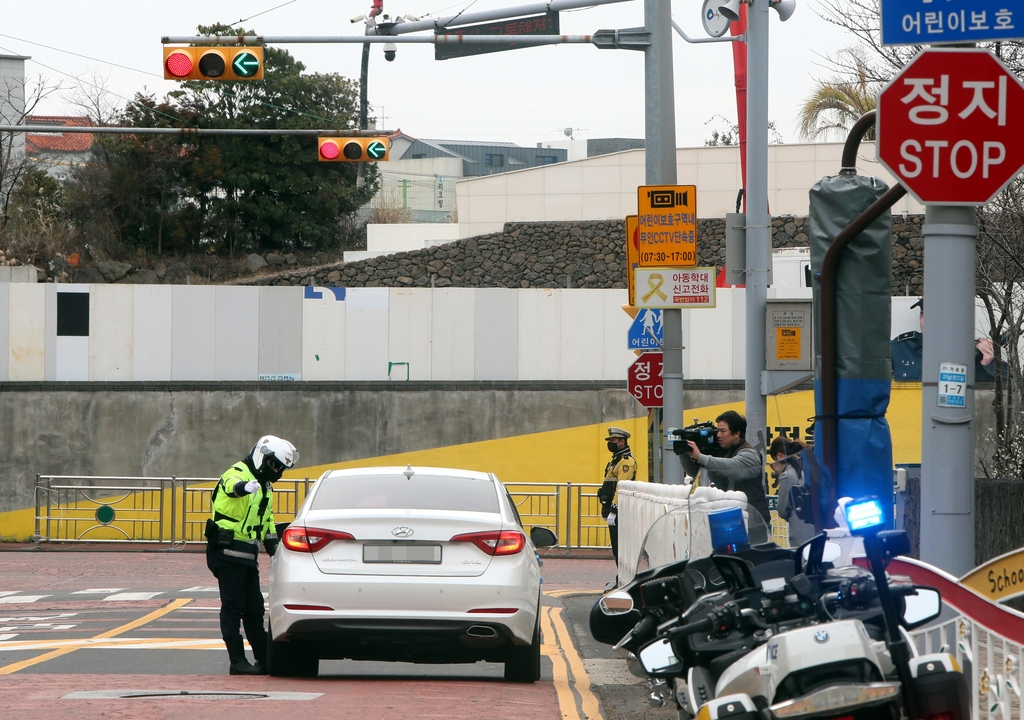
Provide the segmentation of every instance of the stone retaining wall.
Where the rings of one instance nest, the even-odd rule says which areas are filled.
[[[397,253],[350,263],[339,263],[282,272],[253,279],[240,279],[234,284],[255,285],[340,285],[351,287],[399,286],[420,287],[522,287],[625,288],[626,280],[623,221],[566,221],[562,222],[507,222],[503,232],[488,234],[420,250]],[[893,217],[893,294],[920,294],[923,290],[923,257],[922,216]],[[721,267],[725,261],[725,219],[698,220],[698,241],[701,265]],[[808,217],[779,216],[772,220],[773,248],[808,247]]]

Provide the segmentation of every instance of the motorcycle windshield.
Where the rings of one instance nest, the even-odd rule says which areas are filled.
[[[657,519],[649,528],[642,543],[636,566],[636,574],[686,560],[694,560],[709,556],[713,553],[733,554],[753,546],[772,542],[772,534],[759,512],[748,504],[743,493],[698,487],[685,499],[684,504],[672,509]]]

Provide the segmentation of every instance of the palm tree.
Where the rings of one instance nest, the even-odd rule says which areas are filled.
[[[799,131],[802,138],[809,141],[832,137],[840,140],[844,139],[855,122],[866,113],[875,109],[877,97],[881,84],[869,80],[869,67],[860,48],[848,48],[839,53],[845,56],[855,79],[851,81],[836,77],[829,81],[819,81],[814,91],[804,104],[799,116]],[[865,136],[865,140],[873,140],[875,136],[873,127]]]

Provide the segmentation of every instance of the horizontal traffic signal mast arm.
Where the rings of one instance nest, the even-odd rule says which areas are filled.
[[[229,129],[184,127],[178,128],[125,127],[115,126],[89,127],[78,126],[74,127],[47,125],[0,125],[0,132],[31,133],[62,133],[157,135],[254,136],[315,136],[351,137],[374,138],[393,135],[398,131],[383,130],[295,129],[264,129],[242,128]]]
[[[395,37],[362,35],[352,36],[245,36],[241,38],[250,43],[281,44],[380,44],[384,43],[407,44],[455,44],[478,45],[514,45],[519,46],[565,44],[593,44],[595,35],[462,35],[452,34]],[[194,46],[203,45],[233,44],[238,42],[239,36],[190,36],[186,37],[162,37],[162,43],[178,45],[187,43]]]

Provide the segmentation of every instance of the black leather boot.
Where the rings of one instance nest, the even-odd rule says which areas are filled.
[[[245,655],[243,638],[239,636],[228,640],[224,640],[229,654],[230,662],[229,675],[250,675],[265,674],[249,663]]]
[[[268,639],[263,642],[251,642],[251,645],[255,661],[253,666],[256,672],[255,674],[267,675],[267,654],[268,650],[267,645]]]

